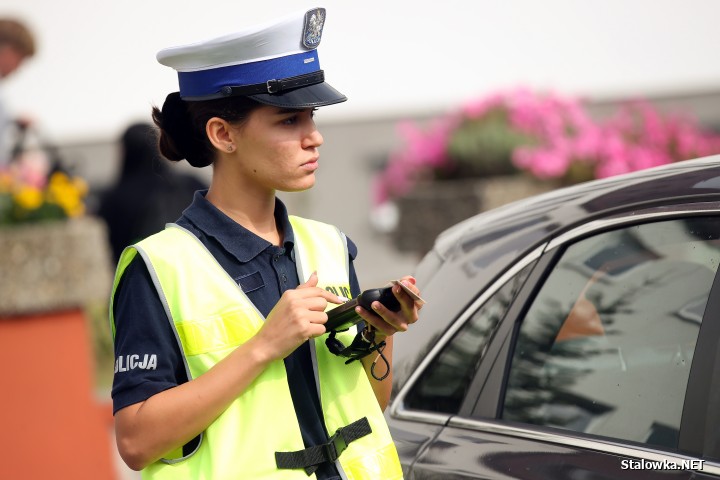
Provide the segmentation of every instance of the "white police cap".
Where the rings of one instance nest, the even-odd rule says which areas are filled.
[[[156,55],[159,62],[178,71],[180,97],[189,101],[213,99],[236,95],[251,97],[261,103],[290,108],[310,108],[342,102],[348,99],[324,81],[324,73],[321,69],[316,48],[320,43],[326,16],[325,8],[315,8],[304,13],[294,14],[268,24],[248,28],[236,33],[197,43],[163,49]]]

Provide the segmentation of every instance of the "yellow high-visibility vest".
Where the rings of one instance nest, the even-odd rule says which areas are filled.
[[[238,286],[193,234],[176,225],[169,225],[166,229],[124,250],[118,265],[113,290],[113,296],[125,269],[139,252],[146,264],[180,345],[189,379],[197,378],[258,332],[265,319]],[[202,434],[198,447],[185,457],[181,448],[143,469],[143,479],[183,479],[311,479],[303,469],[277,469],[274,453],[303,450],[304,446],[289,389],[284,362],[278,359],[268,366],[255,380]],[[331,354],[325,345],[326,334],[311,341],[311,355],[326,428],[330,435],[339,429],[364,417],[368,419],[372,433],[351,442],[335,464],[349,480],[401,479],[402,473],[396,450],[385,421],[361,362],[345,363],[345,359]],[[349,291],[349,263],[346,238],[336,227],[311,220],[289,217],[295,234],[295,253],[299,279],[302,283],[316,270],[320,287],[337,291]],[[337,336],[348,345],[356,333],[354,328]],[[115,329],[112,303],[110,307],[111,329]]]

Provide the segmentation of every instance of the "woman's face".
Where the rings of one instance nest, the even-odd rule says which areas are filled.
[[[316,127],[313,119],[314,109],[291,110],[272,106],[263,106],[254,110],[243,124],[235,130],[236,138],[238,168],[243,172],[243,176],[257,186],[262,188],[283,191],[301,191],[312,187],[315,182],[315,172],[319,166],[319,156],[318,147],[323,143],[323,139]]]

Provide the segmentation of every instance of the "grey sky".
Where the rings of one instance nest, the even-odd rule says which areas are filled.
[[[716,0],[560,0],[366,1],[328,0],[317,4],[286,0],[270,2],[147,0],[104,1],[90,0],[3,0],[0,14],[19,16],[28,22],[39,38],[40,53],[4,84],[2,93],[14,111],[32,115],[44,132],[57,141],[65,141],[115,137],[130,120],[147,119],[151,104],[162,104],[165,94],[177,89],[175,72],[155,62],[155,53],[162,48],[217,36],[294,11],[323,5],[329,12],[320,51],[320,60],[330,83],[349,97],[349,102],[320,111],[319,121],[443,110],[497,89],[524,86],[592,97],[616,97],[715,89],[720,88],[720,63],[716,60],[720,39],[720,3]]]

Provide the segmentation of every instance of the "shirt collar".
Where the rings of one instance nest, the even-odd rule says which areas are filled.
[[[202,190],[195,193],[192,204],[183,212],[183,216],[205,235],[214,239],[225,249],[243,263],[247,263],[273,244],[263,239],[236,222],[221,211],[205,198],[208,190]],[[278,224],[282,226],[283,234],[283,245],[286,251],[291,252],[294,245],[294,234],[288,216],[287,210],[283,202],[276,197],[274,215]]]

